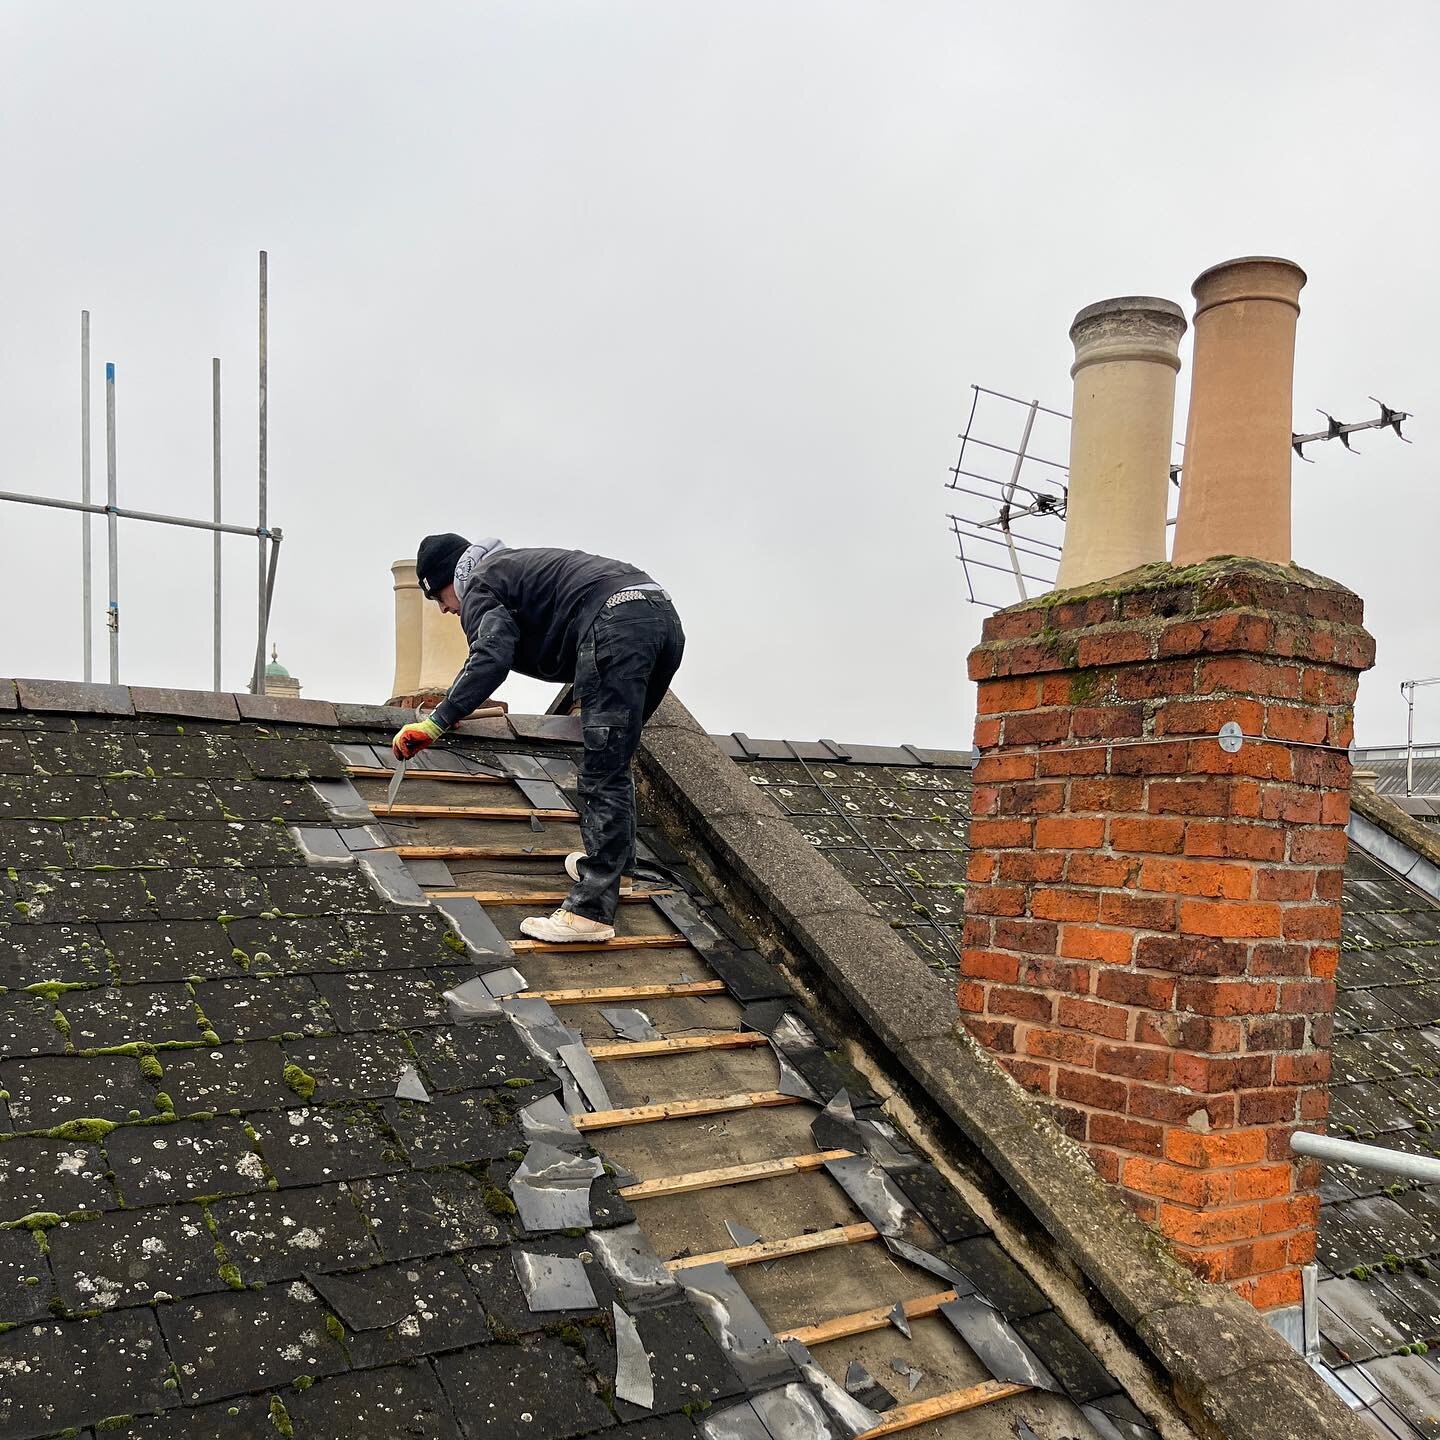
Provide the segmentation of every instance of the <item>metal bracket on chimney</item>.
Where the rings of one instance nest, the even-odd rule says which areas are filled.
[[[1218,741],[1221,749],[1224,753],[1231,754],[1238,753],[1241,749],[1245,739],[1240,723],[1233,721],[1223,723],[1218,732]]]

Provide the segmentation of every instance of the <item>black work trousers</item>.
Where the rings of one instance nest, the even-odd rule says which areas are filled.
[[[579,774],[580,827],[586,855],[579,863],[580,876],[563,907],[596,922],[613,923],[622,875],[634,867],[636,813],[631,764],[643,726],[663,698],[681,662],[686,637],[670,599],[658,592],[642,592],[643,597],[603,608],[578,649],[574,687],[580,703],[584,752]]]

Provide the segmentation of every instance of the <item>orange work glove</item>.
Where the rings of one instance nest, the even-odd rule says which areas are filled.
[[[442,729],[431,720],[427,719],[404,726],[392,739],[392,752],[396,759],[408,761],[437,741],[443,733]]]

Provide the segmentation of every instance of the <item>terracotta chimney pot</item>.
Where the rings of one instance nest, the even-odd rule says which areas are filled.
[[[1204,270],[1191,287],[1196,300],[1191,390],[1178,519],[1173,558],[1179,566],[1222,555],[1246,556],[1282,564],[1291,562],[1291,438],[1293,367],[1299,293],[1307,278],[1293,261],[1271,257],[1243,257]]]
[[[1187,327],[1182,308],[1166,299],[1136,296],[1104,300],[1083,308],[1076,316],[1069,332],[1075,351],[1070,461],[1065,540],[1055,587],[1063,590],[1166,559],[1166,510],[1179,342]]]

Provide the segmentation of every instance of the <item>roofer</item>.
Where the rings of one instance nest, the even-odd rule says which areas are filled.
[[[566,857],[565,866],[574,884],[563,905],[548,917],[525,918],[520,928],[526,936],[549,942],[594,942],[612,939],[622,877],[635,861],[635,800],[630,765],[644,723],[658,706],[679,666],[686,638],[669,596],[648,574],[629,564],[580,551],[548,548],[511,549],[492,537],[473,545],[456,533],[425,536],[417,550],[416,571],[421,591],[447,614],[458,614],[470,646],[468,658],[446,695],[429,717],[403,727],[391,741],[395,757],[407,760],[430,746],[450,727],[488,700],[510,670],[546,681],[572,683],[580,705],[584,751],[578,781],[583,849]]]

